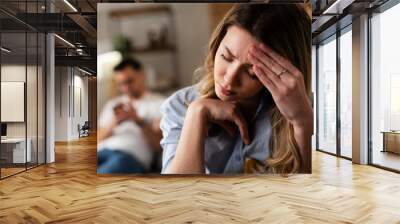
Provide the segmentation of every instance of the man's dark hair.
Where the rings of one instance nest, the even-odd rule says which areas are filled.
[[[128,59],[123,59],[120,63],[115,66],[113,70],[116,72],[121,71],[128,67],[130,67],[135,70],[137,71],[141,71],[142,69],[142,64],[137,60],[133,58],[126,58]]]

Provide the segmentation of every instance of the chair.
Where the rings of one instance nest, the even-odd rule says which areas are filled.
[[[248,158],[245,158],[245,162],[244,171],[245,174],[250,174],[265,173],[266,171],[265,166],[261,162],[251,158],[246,157]]]
[[[85,137],[89,136],[90,125],[89,121],[85,121],[85,122],[80,128],[80,125],[78,125],[79,134],[79,138],[81,137]]]

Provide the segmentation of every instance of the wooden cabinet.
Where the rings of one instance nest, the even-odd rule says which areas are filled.
[[[383,152],[390,152],[400,154],[400,132],[382,132],[383,134]]]

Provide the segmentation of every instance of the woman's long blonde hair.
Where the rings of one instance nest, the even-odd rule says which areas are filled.
[[[201,97],[212,98],[217,98],[215,91],[214,80],[214,61],[217,50],[229,27],[235,25],[245,29],[257,39],[269,46],[278,53],[287,59],[301,71],[304,77],[305,86],[308,95],[310,94],[311,72],[311,22],[302,5],[249,4],[236,4],[232,8],[225,16],[214,31],[209,41],[206,59],[203,68],[204,74],[199,83],[199,92]],[[270,103],[268,111],[272,127],[272,133],[269,145],[272,150],[272,156],[264,162],[270,172],[286,174],[299,172],[302,165],[298,147],[294,138],[294,131],[292,126],[284,117],[280,112],[273,101],[269,92],[268,95]]]

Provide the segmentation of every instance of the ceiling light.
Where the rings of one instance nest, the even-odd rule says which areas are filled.
[[[68,45],[74,48],[75,48],[75,45],[65,39],[60,36],[56,34],[53,35],[57,37],[57,38],[61,40]]]
[[[7,53],[10,53],[12,51],[4,47],[1,47],[1,51],[3,51]]]
[[[68,0],[64,0],[64,1],[73,11],[78,12],[78,11]]]
[[[78,71],[79,70],[84,73],[90,76],[93,75],[87,71],[82,69],[78,67]]]
[[[346,8],[354,2],[356,0],[337,0],[331,4],[327,9],[326,8],[322,14],[342,14],[344,9]]]
[[[326,14],[331,13],[332,9],[336,9],[335,8],[340,1],[341,0],[336,0],[335,2],[326,9],[324,11],[322,14]]]

